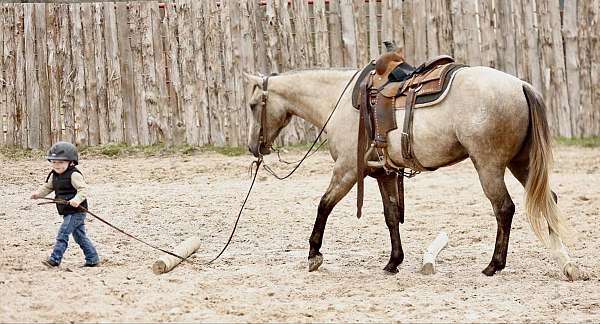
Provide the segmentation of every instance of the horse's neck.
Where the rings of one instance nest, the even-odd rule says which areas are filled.
[[[303,119],[318,127],[322,127],[334,108],[336,102],[341,94],[342,90],[352,76],[346,71],[327,71],[333,73],[339,73],[339,76],[335,77],[324,75],[308,75],[303,80],[300,76],[294,80],[290,79],[288,83],[283,82],[278,85],[278,91],[283,99],[287,101],[287,108],[290,113]],[[350,90],[346,90],[346,95],[349,91]]]

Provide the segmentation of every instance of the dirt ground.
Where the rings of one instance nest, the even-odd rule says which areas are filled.
[[[219,260],[210,266],[184,265],[165,275],[154,275],[150,267],[160,253],[129,239],[96,220],[87,222],[88,232],[105,262],[98,268],[82,268],[83,254],[73,240],[59,269],[48,269],[40,262],[49,255],[61,220],[52,206],[37,206],[28,196],[43,181],[49,169],[45,160],[1,160],[0,215],[0,322],[146,322],[150,321],[199,322],[386,322],[393,321],[424,322],[600,322],[600,148],[555,147],[555,166],[550,181],[559,194],[559,205],[580,235],[570,248],[573,258],[590,277],[589,281],[567,282],[547,250],[535,238],[524,217],[523,189],[509,173],[505,178],[517,208],[513,224],[506,270],[490,278],[480,273],[491,259],[497,224],[470,160],[406,181],[407,218],[401,229],[405,259],[396,276],[381,271],[388,260],[390,245],[376,182],[368,179],[363,219],[355,219],[355,190],[340,202],[329,218],[322,250],[325,260],[318,272],[307,273],[308,242],[320,197],[328,185],[332,161],[324,151],[309,159],[292,178],[279,182],[262,170],[230,247]],[[170,249],[189,236],[199,236],[204,244],[192,260],[201,264],[215,256],[226,241],[250,181],[248,170],[251,156],[227,157],[210,152],[190,156],[110,158],[86,158],[80,167],[91,186],[90,210],[145,240]],[[440,230],[449,233],[449,246],[438,256],[437,273],[428,277],[419,273],[423,253]],[[301,156],[301,151],[285,154],[290,161]]]

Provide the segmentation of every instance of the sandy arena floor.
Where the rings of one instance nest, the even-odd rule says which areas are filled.
[[[332,161],[327,153],[316,154],[290,179],[280,182],[262,170],[231,245],[219,261],[210,266],[181,266],[166,275],[153,275],[151,265],[160,254],[96,221],[87,222],[88,231],[105,263],[99,268],[81,268],[84,256],[73,240],[59,269],[48,269],[39,262],[48,256],[61,220],[52,206],[37,206],[28,197],[50,171],[44,160],[1,161],[0,214],[0,322],[145,322],[150,321],[203,322],[327,322],[331,321],[372,322],[405,321],[414,322],[449,321],[472,322],[600,322],[600,149],[556,147],[552,184],[559,194],[559,205],[579,233],[579,239],[569,248],[578,265],[591,276],[589,281],[567,282],[552,258],[530,231],[523,209],[523,187],[509,174],[505,177],[516,206],[506,270],[490,278],[480,273],[491,259],[497,226],[489,202],[484,196],[470,160],[406,181],[407,221],[401,228],[405,259],[397,276],[386,275],[382,270],[388,259],[390,246],[376,182],[368,179],[363,219],[356,220],[354,189],[334,210],[328,221],[322,250],[325,260],[318,272],[307,273],[308,242],[320,197],[328,184]],[[227,157],[211,153],[188,156],[113,159],[103,158],[84,159],[80,167],[92,187],[89,209],[135,235],[169,249],[195,234],[205,242],[193,259],[200,263],[214,257],[225,243],[250,182],[248,167],[251,156]],[[439,255],[436,275],[426,276],[419,273],[423,252],[440,230],[449,233],[449,246]],[[301,157],[301,151],[286,154],[290,160]]]

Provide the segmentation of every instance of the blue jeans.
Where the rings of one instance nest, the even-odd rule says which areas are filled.
[[[95,264],[99,262],[99,258],[96,250],[93,244],[86,235],[84,223],[86,215],[85,213],[74,213],[74,214],[63,215],[63,222],[58,232],[55,245],[52,253],[50,259],[60,264],[63,256],[68,246],[69,236],[72,234],[75,241],[84,252],[86,264]]]

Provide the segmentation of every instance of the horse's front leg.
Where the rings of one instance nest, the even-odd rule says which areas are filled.
[[[404,257],[399,230],[399,224],[401,216],[397,200],[398,194],[397,174],[384,174],[376,176],[377,179],[382,199],[384,210],[385,221],[390,233],[391,245],[392,245],[390,258],[388,263],[384,268],[385,271],[393,274],[398,273],[398,265],[402,263]]]
[[[335,168],[328,188],[326,192],[322,197],[320,201],[315,222],[311,236],[309,241],[310,247],[308,259],[309,263],[309,271],[316,271],[323,262],[323,257],[319,250],[321,247],[326,223],[329,215],[334,207],[350,190],[356,181],[356,174],[354,170],[350,170],[346,167],[341,167],[341,163],[337,163]]]

